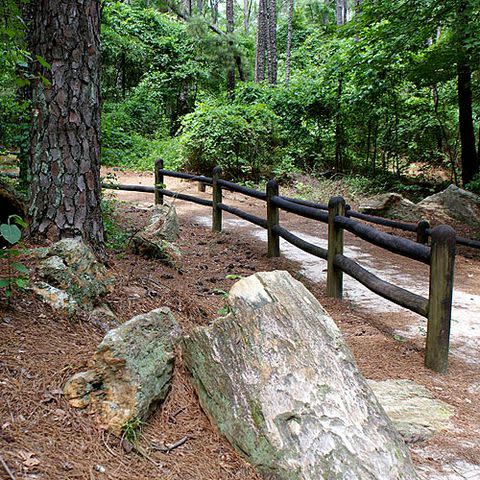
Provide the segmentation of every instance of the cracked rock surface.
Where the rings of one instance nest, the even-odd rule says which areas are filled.
[[[265,478],[281,480],[414,480],[418,478],[405,445],[360,372],[337,326],[310,292],[287,272],[277,271],[254,274],[235,283],[228,297],[230,313],[210,326],[197,328],[183,343],[184,362],[192,376],[202,407],[212,421],[231,443]]]

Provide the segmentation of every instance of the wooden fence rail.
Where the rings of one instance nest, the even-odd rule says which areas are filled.
[[[267,230],[269,257],[280,256],[280,237],[303,251],[327,261],[327,295],[337,298],[343,298],[343,273],[349,275],[380,296],[427,318],[427,331],[425,365],[436,372],[447,372],[456,243],[480,249],[480,241],[455,236],[455,232],[451,227],[444,225],[433,228],[424,219],[415,225],[359,213],[351,210],[342,197],[332,197],[328,205],[280,196],[278,184],[275,180],[268,181],[265,192],[239,185],[221,178],[221,167],[216,167],[212,173],[212,177],[165,170],[161,158],[155,163],[155,186],[125,185],[102,183],[103,188],[154,193],[156,204],[162,204],[166,196],[207,206],[212,208],[212,229],[216,232],[222,231],[222,212],[228,212]],[[343,254],[344,236],[345,230],[366,241],[396,254],[410,258],[430,266],[428,299],[381,279]],[[328,250],[301,239],[280,225],[280,209],[299,216],[328,224]],[[223,190],[233,191],[267,202],[267,219],[262,218],[225,204],[223,200]],[[212,200],[166,190],[164,183],[165,176],[199,182],[199,186],[210,185],[213,189]],[[358,220],[417,233],[417,242],[382,232]],[[431,246],[426,246],[430,237]],[[8,173],[11,178],[17,175]]]
[[[341,299],[343,295],[343,273],[347,274],[377,294],[401,306],[427,318],[427,333],[425,365],[436,372],[447,372],[455,253],[455,233],[452,228],[444,225],[430,229],[427,221],[414,225],[382,219],[373,218],[373,222],[391,227],[401,224],[398,228],[417,233],[417,242],[382,232],[358,220],[370,221],[371,217],[351,211],[342,197],[332,197],[327,206],[306,201],[280,196],[278,183],[274,180],[268,181],[265,193],[222,179],[220,166],[213,169],[212,178],[163,170],[161,161],[156,164],[155,197],[161,204],[165,195],[197,203],[207,204],[212,207],[212,230],[219,233],[222,229],[222,213],[225,211],[267,230],[268,255],[275,258],[280,255],[280,238],[317,257],[327,260],[327,296]],[[428,299],[381,279],[343,254],[345,230],[366,241],[389,251],[429,265],[430,269]],[[302,239],[281,226],[279,214],[281,210],[328,224],[328,249],[324,249]],[[212,186],[212,201],[181,194],[176,194],[165,189],[163,184],[165,176],[197,181]],[[267,219],[261,218],[224,203],[223,190],[233,191],[267,202]],[[423,244],[428,230],[432,241],[432,247]]]

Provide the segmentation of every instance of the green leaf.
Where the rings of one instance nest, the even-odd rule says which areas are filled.
[[[241,275],[233,274],[229,274],[228,276],[227,274],[225,278],[230,280],[234,280],[241,279],[242,277]]]
[[[29,274],[29,269],[24,264],[16,262],[14,262],[11,264],[12,268],[13,268],[20,273],[27,275]]]
[[[22,289],[26,287],[27,283],[27,281],[25,279],[21,278],[16,278],[15,281],[18,287]]]
[[[12,221],[20,227],[22,228],[26,228],[27,226],[27,224],[24,219],[17,215],[10,215],[8,218],[8,223],[11,223]]]
[[[14,225],[5,224],[1,224],[0,227],[0,233],[3,237],[8,242],[12,245],[17,243],[21,238],[21,232],[18,226]]]
[[[50,70],[51,69],[51,65],[41,56],[40,55],[36,55],[36,58],[39,63],[45,68]]]
[[[0,279],[0,288],[4,288],[9,286],[10,284],[10,280],[8,279]]]

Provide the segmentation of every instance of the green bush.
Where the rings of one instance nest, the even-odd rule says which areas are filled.
[[[470,191],[478,195],[480,195],[480,174],[475,175],[475,176],[472,181],[467,184],[465,188]]]
[[[212,169],[217,165],[221,166],[227,176],[237,179],[252,179],[256,180],[271,174],[279,160],[282,152],[283,137],[279,122],[279,117],[264,104],[246,105],[229,104],[231,105],[202,104],[192,113],[185,116],[182,123],[181,152],[185,162],[184,166],[190,171],[206,174],[211,174]]]

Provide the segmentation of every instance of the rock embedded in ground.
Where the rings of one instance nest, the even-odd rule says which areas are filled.
[[[178,219],[174,205],[165,204],[161,206],[156,206],[148,225],[133,238],[133,249],[136,253],[150,258],[157,259],[174,268],[179,268],[181,261],[181,251],[172,243],[179,239],[179,228]]]
[[[90,310],[98,300],[113,289],[114,281],[104,265],[97,261],[91,249],[80,239],[69,238],[61,240],[49,247],[36,249],[32,253],[38,259],[36,271],[37,275],[41,280],[34,286],[34,291],[53,307],[63,309],[62,304],[68,304],[68,310],[75,305],[81,310]],[[54,292],[67,300],[61,302],[57,301],[56,295],[51,296],[49,292]]]
[[[480,196],[468,191],[462,189],[454,185],[450,185],[448,188],[438,193],[425,198],[416,205],[420,208],[428,215],[434,217],[442,214],[456,220],[464,222],[471,226],[480,227]]]
[[[455,412],[454,407],[442,401],[435,399],[427,388],[412,381],[399,379],[401,380],[368,381],[377,398],[391,420],[406,442],[411,443],[427,440],[440,431],[452,427],[449,420]]]
[[[414,470],[406,447],[360,372],[337,326],[309,291],[286,272],[256,273],[235,283],[228,297],[230,312],[227,316],[216,320],[211,326],[196,328],[183,342],[184,362],[191,375],[203,409],[235,448],[267,478],[279,480],[394,480],[413,480],[418,478]]]
[[[359,212],[376,216],[396,218],[406,221],[416,222],[422,218],[422,212],[417,208],[415,204],[401,195],[396,193],[386,193],[366,199],[359,205]]]
[[[125,425],[138,419],[146,419],[153,408],[165,399],[169,390],[174,363],[174,347],[181,335],[181,330],[168,308],[160,308],[143,315],[139,315],[107,333],[93,357],[92,367],[89,371],[76,374],[67,383],[64,389],[65,397],[73,407],[80,408],[88,407],[100,416],[100,421],[116,434],[120,434]]]

